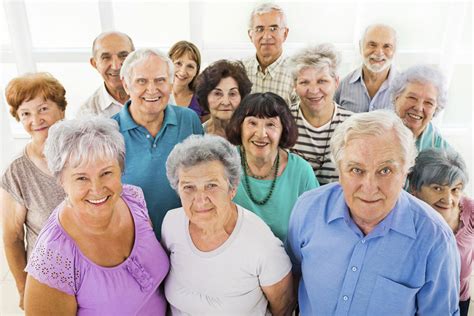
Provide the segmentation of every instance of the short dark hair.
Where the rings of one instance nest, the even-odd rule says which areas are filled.
[[[262,118],[279,117],[283,128],[282,134],[278,145],[283,148],[292,148],[296,142],[298,136],[296,124],[292,116],[289,108],[285,100],[277,94],[270,92],[265,93],[256,93],[250,94],[243,99],[232,116],[226,130],[226,134],[229,141],[235,145],[242,145],[241,132],[241,127],[243,122],[246,117],[251,116]]]
[[[194,91],[196,80],[198,76],[200,71],[201,61],[201,55],[199,50],[196,45],[190,42],[186,41],[179,41],[172,46],[168,52],[168,56],[173,62],[177,59],[187,54],[188,54],[191,59],[196,62],[197,67],[196,70],[196,74],[189,84],[188,83],[188,88],[192,91]]]
[[[209,112],[208,96],[213,89],[219,84],[222,79],[230,77],[234,79],[237,83],[239,92],[242,99],[250,93],[252,84],[247,75],[244,65],[239,61],[231,61],[223,59],[215,62],[208,66],[197,78],[195,92],[199,103],[203,110]]]
[[[467,183],[469,179],[466,169],[466,165],[460,154],[451,149],[440,149],[430,148],[419,153],[415,161],[415,164],[408,176],[411,191],[421,191],[422,186],[434,184],[451,186],[455,184],[456,181],[461,181],[464,187]]]

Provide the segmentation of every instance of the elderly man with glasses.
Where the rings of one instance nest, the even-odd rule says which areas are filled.
[[[281,96],[289,105],[295,102],[296,96],[294,93],[292,77],[287,68],[287,58],[283,56],[283,44],[287,37],[289,30],[286,23],[286,17],[282,8],[275,4],[271,3],[263,3],[256,6],[253,10],[250,17],[248,34],[256,49],[256,55],[243,60],[243,62],[249,78],[253,84],[252,89],[252,93],[261,92],[259,93],[272,92]]]

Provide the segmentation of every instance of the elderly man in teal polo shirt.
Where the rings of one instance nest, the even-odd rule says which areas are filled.
[[[120,131],[124,137],[126,146],[126,153],[124,173],[122,179],[124,183],[140,186],[144,193],[149,214],[153,224],[156,237],[160,239],[162,221],[167,211],[181,206],[179,198],[175,192],[170,186],[166,174],[165,163],[170,152],[174,146],[192,134],[203,134],[203,130],[199,119],[195,112],[187,108],[168,105],[173,79],[173,64],[167,56],[159,51],[152,49],[140,49],[129,54],[122,66],[120,74],[126,91],[130,98],[121,111],[112,117],[118,122]]]

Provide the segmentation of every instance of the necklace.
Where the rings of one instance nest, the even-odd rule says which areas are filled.
[[[334,113],[336,110],[336,106],[334,103],[334,109],[331,115],[330,123],[326,133],[326,140],[323,148],[322,146],[323,153],[321,154],[314,152],[316,156],[315,158],[307,157],[302,151],[292,148],[291,151],[297,154],[304,159],[312,164],[316,164],[316,168],[313,168],[314,170],[321,169],[325,162],[328,146],[331,134],[333,132],[332,128],[334,121]],[[296,122],[304,120],[300,116],[301,108],[298,106]],[[313,142],[317,141],[308,133],[309,139],[310,137]]]
[[[276,160],[274,163],[275,168],[272,167],[272,170],[275,169],[274,175],[274,179],[272,181],[269,192],[265,197],[263,200],[257,200],[254,196],[251,190],[250,183],[247,172],[248,165],[244,148],[242,147],[241,151],[241,155],[242,165],[244,173],[244,185],[247,192],[250,198],[254,203],[258,205],[262,205],[266,204],[271,197],[276,184],[277,177],[278,175],[280,158],[279,157],[279,151],[277,154]],[[269,175],[265,176],[266,177]]]

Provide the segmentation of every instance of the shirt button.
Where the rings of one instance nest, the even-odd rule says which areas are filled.
[[[348,296],[344,295],[346,296],[343,296],[343,300],[346,301],[348,300]]]
[[[156,148],[156,144],[155,145],[154,143],[153,148]]]
[[[152,137],[150,135],[146,135],[147,139],[148,138]]]
[[[357,267],[355,266],[354,266],[350,269],[354,272],[358,271],[357,270]]]
[[[362,239],[361,242],[362,243],[364,244],[366,241],[365,239]]]

